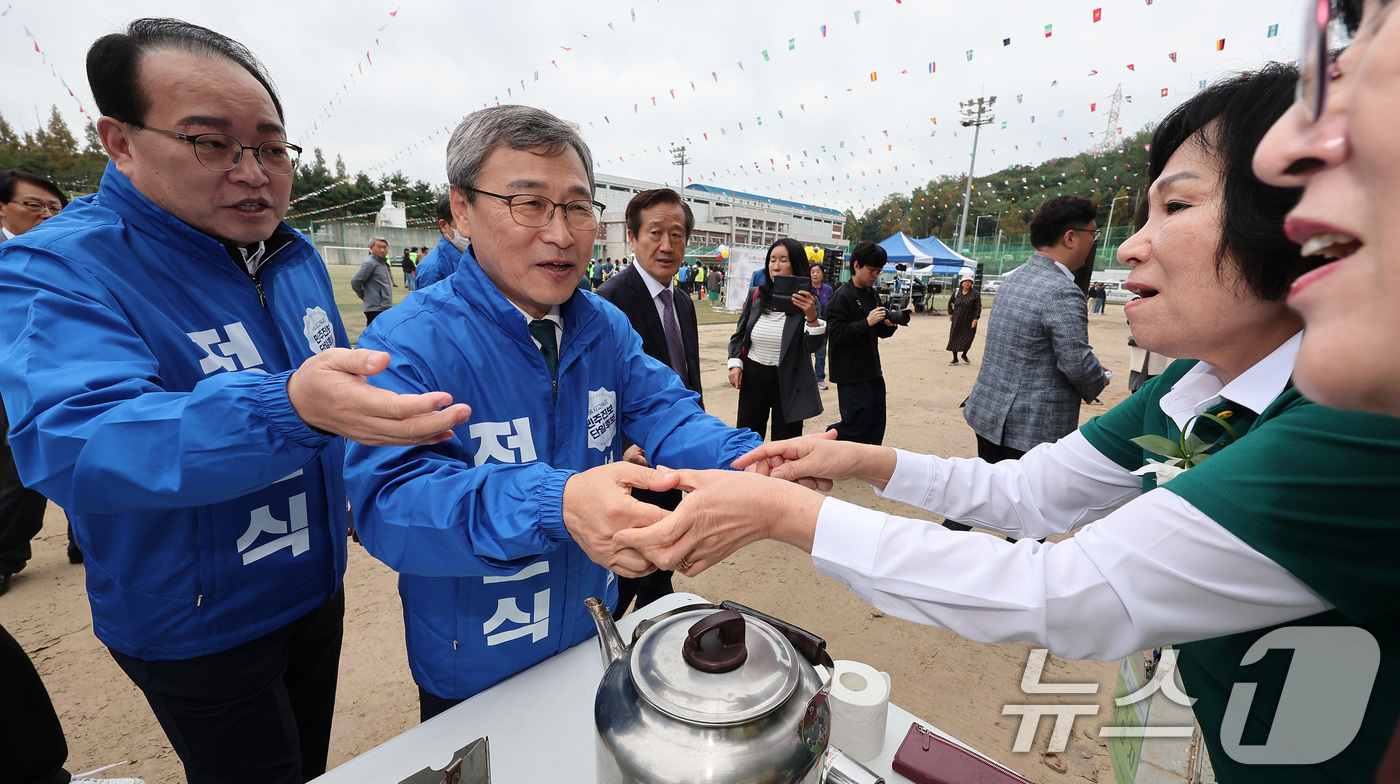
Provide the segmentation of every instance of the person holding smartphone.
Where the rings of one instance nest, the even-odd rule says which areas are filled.
[[[817,315],[817,302],[810,290],[809,264],[802,244],[791,238],[776,240],[768,251],[763,283],[751,290],[729,345],[728,375],[730,384],[740,391],[736,426],[764,435],[771,413],[773,441],[800,436],[804,420],[819,415],[823,411],[811,354],[821,345],[826,325]]]

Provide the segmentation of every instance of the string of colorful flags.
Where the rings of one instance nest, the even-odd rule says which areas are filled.
[[[358,85],[356,75],[363,77],[366,65],[373,68],[372,50],[366,49],[363,62],[357,62],[355,69],[348,71],[348,82],[343,81],[340,89],[336,90],[333,97],[327,100],[325,104],[317,109],[316,117],[311,128],[303,133],[298,141],[304,143],[319,132],[334,116],[336,106],[343,103],[350,90],[350,85]],[[392,11],[388,12],[389,20],[377,29],[374,39],[374,45],[382,50],[382,44],[379,37],[398,16],[401,7],[397,7]]]
[[[16,14],[13,21],[21,26],[25,35],[32,43],[34,52],[38,54],[45,65],[49,66],[50,74],[76,103],[79,114],[85,118],[89,124],[96,128],[96,119],[86,111],[82,100],[74,91],[63,76],[58,73],[54,64],[49,62],[47,54],[42,48],[34,35],[23,21]],[[0,13],[0,17],[9,17],[14,10],[11,3]]]

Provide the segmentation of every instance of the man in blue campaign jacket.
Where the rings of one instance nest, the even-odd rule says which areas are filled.
[[[367,385],[364,377],[388,363],[381,353],[350,350],[324,266],[307,240],[284,224],[297,150],[284,141],[281,107],[256,59],[242,46],[212,31],[174,20],[144,20],[97,41],[88,54],[88,75],[102,115],[97,128],[111,159],[97,194],[80,199],[38,229],[0,247],[0,387],[8,411],[15,462],[24,482],[69,510],[84,554],[95,633],[145,695],[193,782],[302,782],[325,769],[344,607],[346,504],[342,477],[343,435],[383,443],[419,443],[464,420],[463,406],[431,414],[449,399],[441,393],[406,400]]]
[[[616,530],[657,521],[667,513],[630,497],[630,486],[662,491],[671,487],[663,473],[622,461],[623,435],[641,445],[656,466],[724,467],[762,442],[752,432],[735,430],[706,414],[671,369],[646,355],[627,318],[613,306],[576,288],[591,251],[602,205],[594,204],[589,152],[574,127],[539,109],[504,105],[474,112],[457,128],[448,146],[448,170],[456,227],[472,241],[455,275],[404,302],[363,333],[360,345],[388,350],[394,361],[373,383],[402,394],[438,388],[472,404],[472,416],[450,439],[429,447],[347,449],[346,477],[360,538],[370,552],[400,572],[410,666],[419,687],[423,719],[595,634],[584,600],[595,595],[616,603],[615,573],[635,578],[654,569],[638,552],[612,543]]]
[[[419,259],[415,277],[415,288],[421,289],[440,281],[455,272],[461,261],[462,253],[458,246],[465,249],[467,239],[461,238],[454,228],[449,195],[444,193],[439,199],[437,205],[437,219],[442,236],[436,246],[424,257]]]

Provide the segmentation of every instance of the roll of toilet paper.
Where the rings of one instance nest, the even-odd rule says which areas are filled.
[[[878,756],[883,749],[890,692],[890,680],[887,674],[861,662],[838,660],[835,664],[835,671],[831,693],[832,705],[832,719],[831,744],[853,758],[868,762]]]

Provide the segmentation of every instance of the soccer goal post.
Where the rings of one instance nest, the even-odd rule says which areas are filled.
[[[319,249],[320,254],[327,265],[358,265],[369,255],[370,249],[366,247],[322,245]]]

